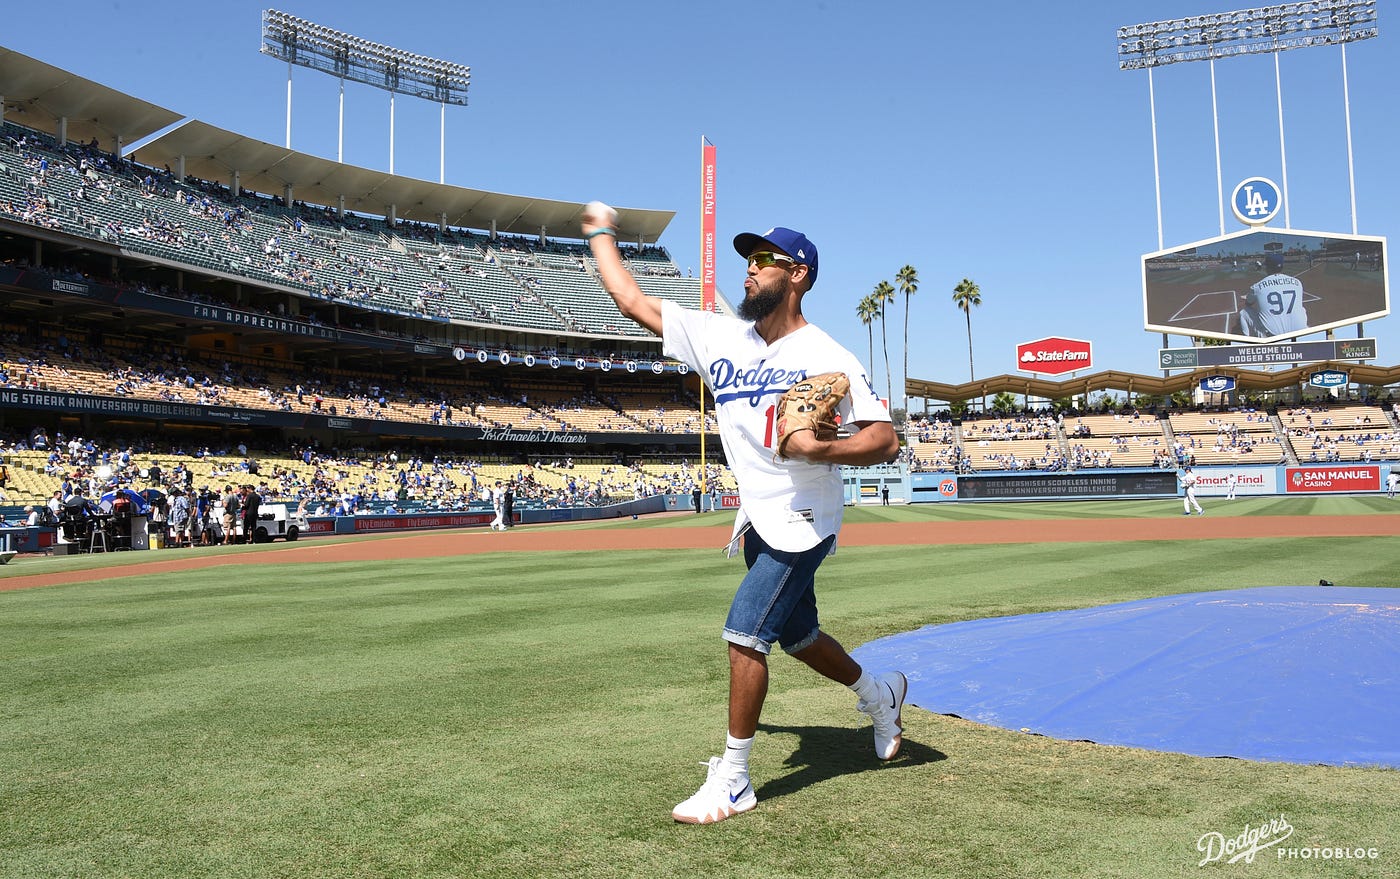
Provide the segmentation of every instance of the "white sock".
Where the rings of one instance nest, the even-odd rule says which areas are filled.
[[[870,703],[880,702],[881,697],[876,680],[869,672],[863,670],[859,679],[848,687],[855,692],[861,700]]]
[[[727,735],[724,762],[737,771],[747,774],[749,755],[753,744],[754,738],[739,739],[731,735]]]

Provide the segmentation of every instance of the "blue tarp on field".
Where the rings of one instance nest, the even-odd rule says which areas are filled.
[[[1257,588],[1171,596],[1079,610],[970,621],[930,627],[874,641],[853,652],[861,664],[874,669],[900,668],[910,680],[908,702],[930,711],[1057,738],[1188,754],[1303,763],[1400,766],[1400,589],[1320,586]]]

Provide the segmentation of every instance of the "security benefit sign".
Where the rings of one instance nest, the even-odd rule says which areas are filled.
[[[1328,389],[1334,389],[1347,386],[1349,382],[1349,373],[1337,370],[1322,370],[1310,373],[1308,382],[1310,386]]]
[[[1385,238],[1329,233],[1251,229],[1143,256],[1142,260],[1145,330],[1251,343],[1288,339],[1384,317],[1390,312]]]
[[[1016,351],[1018,370],[1049,375],[1058,375],[1092,367],[1092,347],[1090,342],[1059,337],[1050,337],[1019,344]]]
[[[1295,364],[1316,361],[1343,360],[1373,360],[1377,357],[1376,339],[1331,339],[1316,341],[1245,345],[1227,345],[1203,347],[1159,349],[1159,365],[1164,369],[1277,364]]]

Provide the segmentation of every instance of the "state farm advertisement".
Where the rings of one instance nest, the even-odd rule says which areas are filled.
[[[1372,492],[1381,490],[1380,466],[1356,464],[1338,464],[1330,467],[1289,467],[1286,471],[1286,493]]]
[[[1019,344],[1017,348],[1017,368],[1022,371],[1048,375],[1060,375],[1092,367],[1092,346],[1088,341],[1056,337],[1046,338]]]

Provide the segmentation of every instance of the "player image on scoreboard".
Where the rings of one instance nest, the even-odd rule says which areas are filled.
[[[1389,314],[1388,278],[1384,238],[1295,231],[1249,230],[1143,256],[1145,329],[1243,342],[1278,341],[1377,318]]]
[[[1236,315],[1237,334],[1261,339],[1300,334],[1307,331],[1309,325],[1305,300],[1306,296],[1302,280],[1285,272],[1286,261],[1282,252],[1267,252],[1256,265],[1260,271],[1268,272],[1263,278],[1250,286]]]

